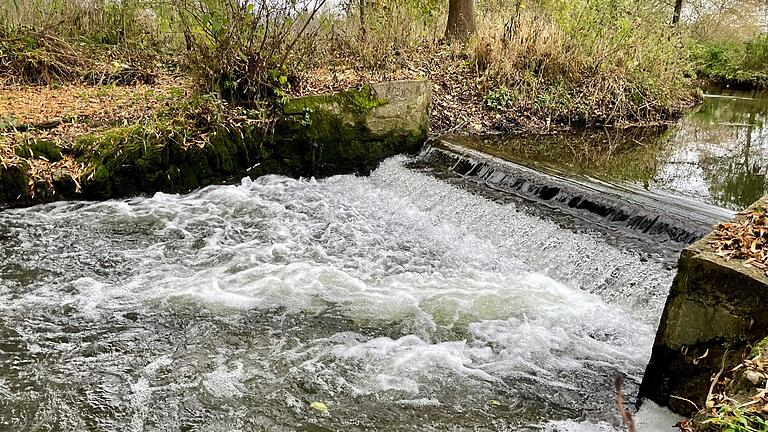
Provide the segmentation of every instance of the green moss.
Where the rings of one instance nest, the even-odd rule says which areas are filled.
[[[62,159],[62,152],[60,147],[55,143],[53,141],[41,139],[30,139],[17,148],[15,152],[19,157],[28,158],[43,158],[49,161],[54,162],[58,161]]]
[[[758,356],[767,348],[768,348],[768,336],[760,341],[756,344],[752,346],[749,357],[750,359],[754,358]]]
[[[10,202],[27,201],[30,197],[28,170],[30,168],[24,163],[5,167],[0,166],[0,204]]]
[[[302,105],[293,106],[302,116],[285,116],[272,139],[266,139],[262,129],[231,115],[232,111],[217,99],[206,96],[182,102],[174,109],[158,113],[156,118],[137,124],[84,135],[78,138],[71,151],[79,162],[87,164],[88,168],[80,183],[83,199],[102,199],[160,191],[181,193],[214,183],[237,180],[244,175],[257,176],[272,173],[294,176],[324,176],[345,173],[367,173],[385,158],[406,151],[413,151],[419,147],[426,135],[427,130],[373,134],[367,124],[371,110],[388,102],[374,96],[372,89],[367,86],[359,90],[352,90],[338,94],[303,98]],[[36,154],[52,151],[35,142],[38,146],[27,150]]]
[[[193,123],[178,118],[113,129],[99,134],[81,137],[77,142],[79,160],[89,164],[91,173],[83,184],[83,191],[86,197],[97,198],[128,195],[144,192],[164,191],[169,192],[184,192],[238,175],[244,175],[249,167],[260,159],[261,140],[253,129],[247,127],[235,128],[221,126],[211,132],[199,129]],[[206,142],[202,147],[196,141]]]
[[[376,97],[371,87],[366,84],[360,89],[352,89],[341,92],[329,94],[308,96],[289,99],[285,104],[283,108],[283,112],[288,115],[296,115],[323,110],[339,113],[350,113],[359,116],[365,116],[373,109],[389,102],[385,99]]]
[[[366,174],[373,169],[385,158],[403,152],[412,152],[418,150],[426,136],[426,130],[403,132],[394,132],[376,135],[369,129],[367,116],[372,109],[385,103],[382,99],[371,98],[370,88],[359,91],[354,90],[334,95],[326,95],[301,98],[301,102],[289,107],[288,111],[303,114],[287,118],[277,134],[286,137],[277,143],[275,150],[283,154],[299,155],[301,163],[296,169],[303,175],[327,176],[342,173]],[[298,160],[294,157],[294,165]]]

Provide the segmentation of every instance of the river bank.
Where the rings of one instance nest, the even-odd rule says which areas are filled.
[[[623,127],[672,124],[697,98],[683,59],[673,48],[681,39],[659,15],[661,6],[634,4],[629,0],[621,8],[588,2],[510,8],[503,14],[493,5],[478,11],[478,28],[458,41],[439,36],[445,28],[437,16],[447,12],[441,6],[417,7],[408,2],[395,5],[373,2],[337,10],[313,1],[286,4],[258,3],[249,7],[227,0],[204,5],[145,4],[140,2],[51,5],[55,13],[24,0],[0,8],[8,24],[0,30],[0,84],[4,86],[0,114],[0,152],[5,169],[4,200],[31,203],[66,197],[101,198],[161,190],[179,192],[232,177],[273,172],[296,175],[321,174],[307,169],[272,167],[257,156],[266,141],[269,155],[284,150],[301,159],[314,159],[312,147],[290,149],[290,127],[280,127],[287,102],[292,98],[342,92],[357,92],[385,82],[412,80],[429,82],[432,101],[426,133],[434,137],[448,132],[472,134],[507,133],[552,134],[580,127]],[[168,145],[174,148],[160,170],[150,167],[152,180],[140,187],[124,187],[99,181],[104,175],[94,163],[106,152],[123,160],[126,152],[152,166],[158,155],[147,155],[147,150]],[[225,159],[243,160],[235,169],[223,168],[218,175],[171,173],[167,170],[182,163],[188,151],[206,153],[188,157],[218,166],[222,153],[211,141],[238,141],[250,156],[228,155]],[[308,132],[320,128],[310,112],[292,114]],[[54,15],[62,15],[61,22],[47,22]],[[513,19],[497,19],[513,11]],[[137,169],[123,173],[134,178]],[[103,185],[88,193],[91,184]],[[411,141],[402,148],[417,148]],[[408,111],[395,114],[407,119]],[[347,172],[369,171],[357,167]],[[597,22],[602,33],[594,34]]]
[[[330,94],[286,99],[282,111],[251,109],[230,105],[214,95],[197,96],[183,80],[166,79],[152,85],[128,87],[104,86],[19,87],[3,94],[0,103],[0,156],[2,160],[0,171],[0,205],[19,206],[64,199],[103,199],[155,192],[185,192],[214,183],[237,181],[244,176],[275,174],[310,177],[349,173],[366,174],[388,156],[417,151],[427,138],[430,100],[429,84],[422,81],[404,81],[380,83]]]

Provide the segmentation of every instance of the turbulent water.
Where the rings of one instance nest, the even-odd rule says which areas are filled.
[[[609,245],[597,235],[569,232],[546,220],[473,194],[406,166],[404,157],[389,159],[369,177],[339,176],[320,181],[268,176],[234,186],[209,187],[184,196],[158,194],[153,197],[96,203],[66,202],[0,213],[0,430],[189,430],[212,431],[255,430],[535,430],[610,431],[620,425],[613,401],[613,378],[618,371],[627,375],[627,394],[631,402],[649,355],[654,331],[673,273],[657,263]],[[309,407],[314,401],[326,403],[327,413]]]

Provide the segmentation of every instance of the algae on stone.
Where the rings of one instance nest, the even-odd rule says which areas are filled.
[[[43,140],[30,140],[15,150],[25,157],[41,157],[51,161],[63,157],[86,170],[76,179],[58,167],[51,173],[46,184],[38,184],[27,177],[29,166],[0,171],[0,179],[7,179],[0,188],[0,202],[27,203],[66,198],[104,199],[159,191],[180,193],[214,183],[236,181],[247,175],[254,177],[266,174],[279,174],[293,176],[325,176],[347,173],[367,173],[385,158],[401,153],[417,151],[426,139],[429,113],[429,84],[424,82],[394,82],[376,84],[343,92],[288,100],[274,130],[270,134],[261,119],[250,117],[249,110],[229,107],[215,97],[205,96],[181,102],[133,124],[98,130],[77,137],[74,143],[64,148]]]
[[[421,81],[397,81],[366,86],[359,90],[352,90],[335,94],[309,96],[287,100],[284,109],[286,117],[279,127],[276,148],[281,148],[288,139],[304,147],[304,158],[302,170],[305,175],[331,175],[346,172],[366,174],[387,157],[400,153],[414,153],[427,138],[429,111],[431,101],[429,83]]]

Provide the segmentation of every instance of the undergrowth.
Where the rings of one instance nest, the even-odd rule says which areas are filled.
[[[724,364],[722,370],[714,376],[705,405],[690,421],[684,421],[679,424],[681,431],[686,432],[768,432],[768,352],[766,348],[768,337],[756,344],[744,353],[742,362],[735,367],[726,369]]]
[[[754,37],[744,42],[728,40],[697,41],[692,43],[690,50],[699,76],[718,85],[751,88],[763,88],[768,87],[768,33]]]
[[[182,0],[175,2],[139,0],[72,2],[61,0],[13,0],[0,6],[0,71],[9,83],[50,84],[78,80],[95,84],[151,82],[159,64],[169,65],[194,78],[201,94],[213,92],[235,105],[280,107],[287,95],[296,94],[305,82],[323,74],[334,80],[346,73],[360,78],[339,81],[355,86],[371,80],[426,78],[436,82],[438,108],[472,113],[471,118],[448,117],[436,123],[448,127],[484,122],[491,124],[526,124],[549,128],[553,124],[619,125],[656,123],[673,118],[693,101],[690,69],[678,29],[669,27],[661,5],[637,0],[597,0],[483,1],[478,3],[478,32],[468,43],[448,45],[442,39],[445,30],[447,2],[443,0],[295,0],[291,2],[219,0]],[[322,83],[318,87],[328,90],[339,89]]]
[[[555,1],[539,7],[518,7],[509,20],[486,19],[474,42],[473,58],[489,84],[485,101],[490,108],[532,112],[555,121],[576,121],[589,124],[629,121],[643,122],[668,119],[692,101],[689,66],[676,47],[682,39],[659,17],[659,10],[654,6],[632,0],[611,1],[597,0]]]

